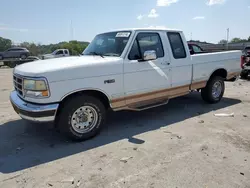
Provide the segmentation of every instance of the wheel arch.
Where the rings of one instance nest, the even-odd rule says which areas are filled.
[[[206,88],[207,85],[209,80],[211,80],[211,78],[215,76],[219,76],[225,79],[226,80],[228,74],[226,69],[224,68],[219,68],[215,69],[210,75],[209,78],[206,83],[205,86]]]
[[[61,110],[65,102],[75,96],[83,95],[87,95],[98,98],[104,105],[106,109],[111,108],[108,95],[104,92],[100,90],[96,89],[79,89],[81,90],[76,90],[66,94],[62,97],[60,101],[59,106],[56,113],[56,123],[59,119],[59,117],[58,119]],[[58,123],[54,124],[56,125]]]
[[[215,70],[214,70],[209,77],[209,79],[208,79],[209,81],[212,77],[216,76],[219,76],[225,79],[227,78],[228,73],[226,69],[224,68],[219,68]]]
[[[109,95],[103,91],[98,89],[88,88],[90,89],[85,89],[75,90],[66,94],[61,98],[60,103],[64,103],[64,102],[72,97],[76,96],[77,95],[85,95],[83,94],[87,95],[92,96],[97,98],[102,101],[106,108],[109,108],[110,106],[110,102],[109,102],[110,100]]]

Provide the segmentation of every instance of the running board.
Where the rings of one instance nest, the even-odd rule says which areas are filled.
[[[162,100],[155,103],[145,104],[133,106],[128,106],[127,110],[128,108],[128,110],[137,111],[141,111],[149,109],[156,107],[162,106],[168,104],[169,100],[170,99],[167,99],[163,100],[162,102]]]

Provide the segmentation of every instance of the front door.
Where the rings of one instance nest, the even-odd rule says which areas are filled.
[[[58,50],[55,55],[56,55],[56,58],[59,58],[64,56],[64,54],[63,50]]]
[[[167,96],[163,93],[166,89],[171,87],[171,71],[169,67],[169,60],[164,53],[164,49],[161,38],[162,33],[158,32],[137,32],[133,44],[127,57],[124,63],[124,83],[125,97],[126,105],[130,105],[162,98]],[[157,59],[150,61],[142,61],[142,57],[145,51],[149,50],[154,50],[157,55]]]

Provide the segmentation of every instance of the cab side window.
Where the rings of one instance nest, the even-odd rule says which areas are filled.
[[[68,51],[66,50],[64,50],[64,54],[68,55]]]
[[[181,37],[179,33],[177,32],[169,32],[167,33],[168,37],[171,47],[174,58],[177,59],[186,58],[186,51]]]
[[[134,42],[128,57],[129,60],[138,60],[142,59],[142,57],[145,51],[152,50],[153,50],[156,52],[157,58],[163,57],[164,56],[164,52],[162,44],[161,39],[158,33],[139,33],[136,38]]]
[[[64,51],[60,50],[56,53],[56,55],[60,55],[64,53],[62,52]]]

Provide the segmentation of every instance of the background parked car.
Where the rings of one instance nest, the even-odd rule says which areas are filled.
[[[69,50],[67,49],[58,49],[56,50],[50,54],[46,54],[41,56],[41,59],[44,59],[42,60],[46,59],[50,59],[54,58],[65,57],[70,56]]]
[[[241,64],[242,67],[241,78],[246,79],[250,76],[250,46],[247,47],[242,51]]]
[[[191,55],[203,53],[208,53],[206,51],[201,48],[201,47],[196,44],[188,43],[189,50]]]
[[[3,52],[0,52],[0,60],[6,59],[9,58],[17,58],[26,59],[30,54],[29,50],[25,49],[27,48],[17,47],[12,47],[14,48],[10,48]]]

